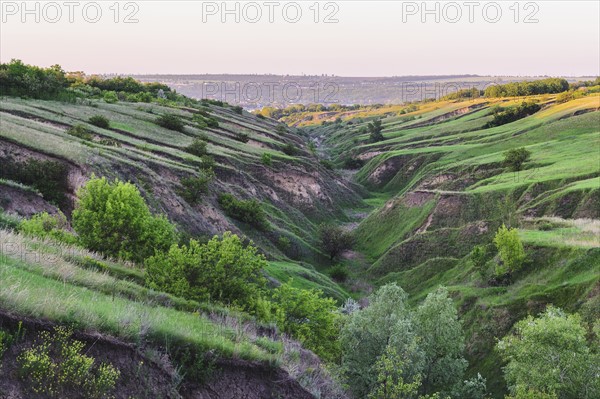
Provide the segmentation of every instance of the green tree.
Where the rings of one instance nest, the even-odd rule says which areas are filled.
[[[382,133],[383,129],[381,120],[379,119],[375,119],[374,121],[370,122],[367,126],[368,131],[370,134],[370,138],[371,142],[377,142],[382,141],[385,139]]]
[[[77,238],[67,230],[68,226],[68,222],[64,214],[60,211],[55,215],[51,215],[46,212],[36,214],[29,219],[26,219],[21,222],[18,229],[25,234],[43,238],[50,237],[56,240],[69,244],[74,244],[77,242]]]
[[[196,138],[190,145],[185,148],[185,151],[191,154],[198,156],[198,157],[202,157],[208,154],[207,147],[208,143],[207,142],[204,138]]]
[[[244,246],[242,240],[236,235],[226,232],[221,239],[215,235],[208,243],[201,245],[195,240],[190,240],[189,246],[184,245],[180,246],[175,244],[165,253],[159,253],[145,260],[147,273],[146,278],[147,285],[154,289],[165,291],[184,298],[199,301],[213,300],[224,304],[238,306],[246,310],[254,309],[256,301],[267,283],[262,270],[268,265],[264,256],[258,253],[257,248],[251,245]]]
[[[340,255],[343,251],[352,247],[352,238],[350,234],[341,227],[330,224],[322,223],[318,229],[318,234],[321,248],[328,254],[331,260],[333,260]]]
[[[182,132],[184,129],[184,124],[180,117],[174,114],[165,114],[158,117],[155,122],[158,125],[164,128],[176,131]]]
[[[290,281],[274,290],[273,299],[276,305],[276,318],[278,327],[283,331],[299,340],[305,347],[311,350],[325,360],[332,361],[339,357],[339,315],[335,300],[324,297],[321,291],[299,289],[292,286]]]
[[[488,259],[486,246],[482,245],[478,245],[474,247],[469,256],[469,259],[475,271],[484,279],[486,275],[486,264]]]
[[[496,345],[501,356],[507,363],[504,369],[504,375],[510,389],[516,398],[551,398],[554,393],[559,399],[590,399],[600,397],[600,355],[591,351],[586,341],[586,330],[578,314],[570,315],[557,308],[550,307],[537,318],[530,316],[514,325],[514,333],[505,337]]]
[[[524,163],[528,161],[531,155],[530,151],[523,147],[519,148],[511,149],[504,153],[504,165],[510,168],[513,172],[517,172],[521,170]]]
[[[421,372],[424,366],[424,352],[418,347],[419,338],[414,326],[412,313],[406,304],[407,295],[397,284],[388,284],[380,288],[368,298],[369,306],[350,314],[341,331],[340,340],[342,351],[341,371],[345,380],[354,396],[360,398],[366,398],[377,386],[378,373],[373,366],[383,354],[392,350],[404,360],[402,364],[402,377],[404,381],[413,381]]]
[[[103,96],[103,99],[105,102],[110,104],[118,102],[118,97],[116,92],[112,91],[106,91]]]
[[[77,233],[83,245],[89,249],[126,260],[141,262],[158,251],[167,250],[176,239],[174,226],[163,216],[156,217],[151,214],[148,207],[137,188],[132,183],[126,183],[116,180],[111,183],[105,178],[97,178],[93,177],[78,192],[79,200],[72,215],[72,226]]]
[[[520,239],[516,228],[511,228],[509,229],[503,224],[497,232],[494,238],[494,244],[495,244],[502,262],[502,265],[497,267],[496,272],[497,275],[501,275],[507,273],[511,273],[521,268],[526,258],[526,254],[522,243]]]
[[[415,376],[410,383],[404,382],[402,366],[404,361],[398,354],[395,348],[388,346],[383,354],[379,358],[374,366],[374,370],[377,375],[376,385],[369,395],[367,399],[411,399],[416,397],[421,384],[421,379],[420,375]]]
[[[423,389],[427,394],[439,391],[445,391],[461,382],[465,370],[468,364],[463,355],[465,345],[462,327],[458,319],[458,313],[445,287],[441,287],[428,295],[423,303],[415,310],[415,323],[418,334],[421,338],[420,345],[425,357],[425,367],[422,372],[423,378]]]

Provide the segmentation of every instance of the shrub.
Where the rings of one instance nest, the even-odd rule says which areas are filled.
[[[156,119],[155,123],[160,126],[164,128],[176,131],[182,132],[184,129],[184,124],[179,116],[172,114],[163,114]]]
[[[105,116],[99,115],[95,115],[89,118],[89,123],[95,126],[106,129],[109,128],[110,124],[109,120]]]
[[[482,245],[479,245],[474,247],[469,256],[469,260],[470,260],[476,272],[483,278],[486,274],[486,270],[485,266],[487,262],[487,252],[486,247]]]
[[[368,131],[370,135],[370,141],[374,143],[377,142],[382,141],[385,139],[382,133],[383,127],[382,128],[382,123],[380,119],[375,119],[374,121],[370,122],[367,126]]]
[[[240,238],[236,235],[226,232],[221,239],[215,236],[206,245],[201,245],[195,240],[190,240],[189,246],[173,245],[167,253],[161,253],[147,259],[145,263],[147,271],[147,284],[151,288],[171,293],[184,298],[200,301],[214,300],[225,304],[239,306],[246,310],[254,309],[256,299],[265,287],[266,281],[262,273],[267,264],[266,260],[253,245],[244,246]]]
[[[515,149],[508,150],[504,154],[504,165],[510,168],[512,171],[517,172],[521,170],[524,163],[528,161],[531,155],[530,151],[523,147]]]
[[[261,158],[261,162],[265,165],[267,166],[271,166],[272,164],[272,155],[269,153],[263,153]]]
[[[157,217],[153,216],[137,188],[132,183],[126,183],[116,180],[111,183],[105,178],[97,178],[93,177],[78,192],[79,201],[72,215],[72,226],[79,236],[82,244],[89,249],[126,260],[140,262],[152,255],[157,251],[166,250],[175,242],[175,229],[164,216]]]
[[[347,268],[343,265],[339,264],[335,266],[329,271],[329,276],[336,281],[341,282],[345,281],[348,277],[348,272]]]
[[[324,167],[329,170],[333,170],[334,169],[334,165],[333,162],[327,159],[322,159],[321,161],[320,159],[320,164]]]
[[[93,136],[91,132],[84,126],[80,124],[79,124],[72,126],[68,129],[67,129],[66,133],[72,136],[85,140],[89,141],[92,140]]]
[[[68,178],[69,168],[63,163],[58,161],[46,160],[30,159],[25,162],[2,162],[2,167],[0,167],[0,177],[19,182],[25,185],[31,186],[38,190],[47,201],[55,203],[62,209],[66,208],[69,201],[65,194],[69,189],[69,183]]]
[[[526,117],[535,113],[541,109],[541,105],[531,102],[523,102],[519,105],[506,107],[507,108],[496,107],[492,109],[493,119],[482,127],[489,128],[503,125]]]
[[[103,96],[103,99],[105,102],[110,104],[118,102],[118,97],[116,92],[112,91],[106,91]]]
[[[200,157],[207,155],[207,141],[203,139],[199,138],[196,138],[190,145],[185,148],[185,151],[189,153],[197,156]]]
[[[263,119],[263,120],[267,118],[263,115],[259,113],[260,114],[256,114],[256,117],[259,119]]]
[[[277,133],[281,135],[285,134],[287,132],[287,128],[286,125],[282,124],[278,124],[275,129],[276,133]]]
[[[353,240],[350,234],[340,227],[338,226],[322,223],[318,229],[318,234],[321,247],[329,256],[332,261],[345,250],[352,248]]]
[[[214,176],[212,169],[205,170],[200,170],[199,176],[192,176],[181,179],[182,190],[178,192],[184,200],[193,205],[201,202],[202,196],[208,193],[208,188],[210,183]]]
[[[56,398],[72,397],[75,393],[85,398],[106,398],[113,391],[120,376],[120,370],[107,363],[95,364],[95,359],[83,353],[85,345],[79,341],[70,339],[72,333],[65,328],[57,327],[52,335],[47,330],[40,333],[34,346],[23,351],[17,359],[19,366],[18,372],[19,376],[30,390],[45,397]]]
[[[241,133],[236,133],[233,138],[238,141],[243,142],[241,143],[246,143],[250,140],[250,136],[248,134],[239,132]]]
[[[297,155],[298,151],[297,147],[292,144],[293,143],[287,143],[282,149],[282,150],[286,155],[293,156]]]
[[[249,200],[239,200],[230,194],[223,194],[219,197],[218,202],[227,215],[242,222],[247,223],[257,228],[262,229],[266,228],[268,225],[264,211],[259,202],[253,199]]]
[[[526,258],[526,256],[523,245],[519,237],[517,229],[513,228],[509,229],[503,224],[497,232],[494,238],[494,242],[499,253],[502,265],[497,267],[496,274],[500,275],[513,272],[521,268]]]
[[[335,301],[331,298],[325,298],[320,291],[312,290],[305,290],[292,287],[290,281],[274,290],[273,299],[276,305],[276,318],[278,327],[284,332],[296,338],[307,348],[313,351],[323,359],[329,361],[337,359],[340,354],[340,349],[338,341],[339,327],[339,316]]]
[[[77,238],[67,230],[68,224],[66,217],[60,212],[56,215],[51,215],[46,212],[35,214],[32,218],[23,220],[20,224],[19,229],[26,234],[42,238],[49,237],[67,244],[74,244],[77,242]]]
[[[232,110],[236,113],[242,115],[243,113],[243,108],[240,106],[236,106],[232,107]]]
[[[277,245],[281,250],[286,251],[290,249],[291,247],[291,241],[288,237],[281,235],[278,239]]]

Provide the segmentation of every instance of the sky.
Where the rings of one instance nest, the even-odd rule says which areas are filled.
[[[15,58],[40,66],[59,64],[67,71],[84,71],[88,73],[161,74],[246,73],[300,74],[350,76],[383,76],[461,74],[539,76],[591,76],[600,74],[600,1],[458,1],[454,2],[360,1],[208,1],[74,1],[69,5],[64,1],[12,1],[1,0],[0,5],[0,61],[5,62]]]

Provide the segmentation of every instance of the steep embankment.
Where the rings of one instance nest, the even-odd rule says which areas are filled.
[[[495,339],[504,336],[515,322],[530,313],[538,313],[548,302],[591,317],[598,314],[600,282],[600,97],[594,95],[560,103],[551,95],[527,98],[484,99],[456,102],[443,101],[336,113],[326,116],[332,122],[307,128],[315,140],[323,143],[339,166],[355,168],[355,179],[375,195],[367,201],[376,207],[355,229],[357,248],[370,263],[365,272],[356,271],[358,277],[376,286],[393,281],[399,283],[416,303],[440,284],[448,286],[459,305],[468,335],[467,348],[472,369],[484,374],[494,395],[500,398],[505,388],[498,366],[499,360],[493,350]],[[528,255],[526,265],[512,276],[512,283],[494,280],[493,276],[497,258],[491,238],[502,223],[518,227]],[[527,118],[489,128],[495,106],[505,107],[519,104],[524,100],[537,102],[542,109]],[[525,146],[531,153],[531,158],[520,172],[513,172],[503,165],[504,151]],[[482,277],[469,260],[470,252],[478,243],[488,246],[488,263]],[[382,118],[384,140],[371,142],[367,126],[375,118]]]
[[[345,295],[333,282],[313,269],[309,264],[321,264],[322,258],[315,241],[317,224],[325,220],[344,218],[343,208],[361,203],[353,183],[340,179],[321,165],[305,146],[305,139],[274,121],[255,116],[229,106],[207,103],[198,108],[167,107],[156,104],[123,102],[108,104],[102,101],[86,100],[75,104],[52,101],[28,100],[6,97],[0,103],[0,157],[3,167],[0,173],[0,206],[7,212],[28,216],[37,212],[62,210],[68,217],[73,208],[76,192],[92,174],[134,182],[155,212],[164,213],[187,235],[199,237],[230,231],[247,236],[287,273],[300,279],[315,275],[310,283],[341,300]],[[229,192],[239,199],[254,199],[260,202],[267,216],[270,227],[259,229],[229,217],[218,203],[218,196]],[[192,192],[193,201],[185,200],[185,178],[201,176],[206,159],[189,153],[186,148],[200,137],[208,143],[206,150],[213,159],[215,176],[208,186],[208,192]],[[156,124],[157,116],[171,114],[179,116],[186,126],[180,131],[166,129]],[[218,127],[199,126],[192,118],[199,113],[218,121]],[[105,116],[111,124],[106,129],[89,124],[89,118],[96,115]],[[69,133],[69,128],[80,125],[87,130],[87,136],[75,137]],[[305,273],[296,273],[297,265],[289,261],[305,261],[298,269],[308,268]]]

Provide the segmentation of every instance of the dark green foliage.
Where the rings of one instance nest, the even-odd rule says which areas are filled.
[[[470,89],[462,89],[455,92],[447,95],[440,98],[440,100],[454,100],[461,99],[478,98],[485,94],[484,92],[474,87]]]
[[[287,128],[286,125],[282,124],[280,124],[276,126],[275,131],[279,134],[281,135],[286,133],[287,132]]]
[[[286,155],[293,156],[297,155],[298,151],[298,148],[291,143],[287,143],[282,149],[282,150]]]
[[[487,250],[484,245],[479,245],[474,247],[469,256],[469,258],[473,266],[476,271],[481,277],[485,277],[486,273],[486,263],[488,259]]]
[[[268,153],[263,153],[261,157],[261,161],[264,165],[269,166],[273,165],[272,164],[272,154]]]
[[[69,170],[66,164],[58,161],[46,160],[30,159],[24,162],[12,162],[3,159],[0,169],[0,178],[16,181],[25,185],[33,187],[39,191],[47,201],[55,203],[63,210],[68,207],[69,201],[66,194],[69,190],[68,174]]]
[[[261,114],[256,114],[256,117],[259,119],[263,119],[263,120],[267,118],[263,115]]]
[[[202,157],[208,154],[207,149],[207,141],[201,138],[196,138],[190,145],[185,148],[186,152],[190,153],[199,157]]]
[[[353,244],[353,239],[350,233],[346,231],[341,227],[330,224],[323,223],[319,227],[318,231],[320,246],[329,256],[331,260],[333,260],[340,255],[343,251],[351,248]]]
[[[367,126],[368,131],[370,135],[370,141],[375,143],[376,142],[382,141],[385,139],[382,133],[383,127],[382,128],[382,123],[380,119],[375,119],[374,121],[370,122]]]
[[[343,167],[346,169],[354,170],[359,169],[364,165],[364,161],[361,161],[363,160],[356,158],[348,157],[344,159],[343,163]]]
[[[59,65],[55,65],[49,68],[42,68],[35,66],[25,64],[19,60],[13,60],[5,64],[0,64],[0,95],[24,96],[45,99],[50,99],[54,98],[68,86],[68,82],[66,78],[65,73]]]
[[[102,115],[95,115],[89,118],[89,123],[93,125],[101,128],[108,129],[110,125],[109,119]]]
[[[86,248],[104,253],[106,255],[136,262],[141,262],[158,251],[166,251],[175,240],[175,229],[164,216],[158,217],[153,216],[137,188],[130,183],[124,183],[117,180],[111,183],[105,178],[92,178],[78,192],[79,201],[72,215],[72,226],[79,236],[81,242]]]
[[[504,125],[529,116],[537,112],[541,109],[541,105],[531,102],[523,102],[519,105],[506,107],[507,108],[496,107],[492,110],[493,120],[484,125],[484,128],[489,128]]]
[[[93,136],[91,132],[84,126],[80,124],[78,124],[69,128],[66,132],[68,134],[75,137],[88,141],[92,140]]]
[[[515,82],[502,85],[489,86],[485,91],[485,97],[502,97],[523,96],[539,94],[546,94],[559,93],[569,89],[569,84],[565,79],[559,78],[550,78],[542,80],[519,82]]]
[[[216,128],[220,127],[218,121],[207,112],[205,111],[200,111],[192,117],[194,121],[200,129],[204,129],[208,127],[212,128]]]
[[[107,103],[112,104],[118,102],[119,99],[117,93],[113,91],[106,91],[105,93],[104,91],[103,100]]]
[[[194,205],[202,201],[203,196],[208,193],[209,184],[214,177],[214,173],[211,169],[199,170],[199,176],[192,176],[181,179],[182,188],[179,193],[188,203]]]
[[[521,170],[524,163],[528,161],[531,155],[530,151],[523,147],[509,150],[504,153],[504,165],[508,167],[513,171],[516,172]]]
[[[243,143],[247,143],[250,139],[250,137],[247,133],[243,133],[239,132],[241,133],[236,133],[233,138],[238,141],[239,141]]]
[[[233,109],[232,110],[236,113],[240,115],[244,114],[243,113],[243,108],[240,106],[235,106],[231,108]]]
[[[251,225],[259,229],[264,229],[268,227],[268,223],[266,219],[265,213],[258,201],[253,199],[247,200],[240,200],[229,194],[221,194],[218,200],[221,207],[227,215],[235,219]]]
[[[330,275],[332,279],[338,282],[344,282],[348,278],[348,274],[349,274],[347,269],[344,265],[340,264],[337,265],[336,265],[329,271],[329,275]]]
[[[254,246],[244,246],[241,239],[236,235],[226,232],[221,239],[215,237],[203,245],[192,239],[188,246],[173,245],[167,253],[160,253],[146,260],[147,278],[148,286],[155,289],[168,292],[183,298],[200,301],[216,301],[229,305],[239,306],[246,310],[252,310],[256,304],[256,299],[267,284],[262,272],[267,263],[263,255],[259,254]]]
[[[324,167],[329,170],[333,170],[334,169],[334,165],[333,162],[327,159],[322,159],[321,161],[320,159],[320,164]]]
[[[184,124],[179,116],[172,114],[165,114],[160,116],[156,119],[155,123],[164,128],[177,131],[182,132],[184,128]]]

